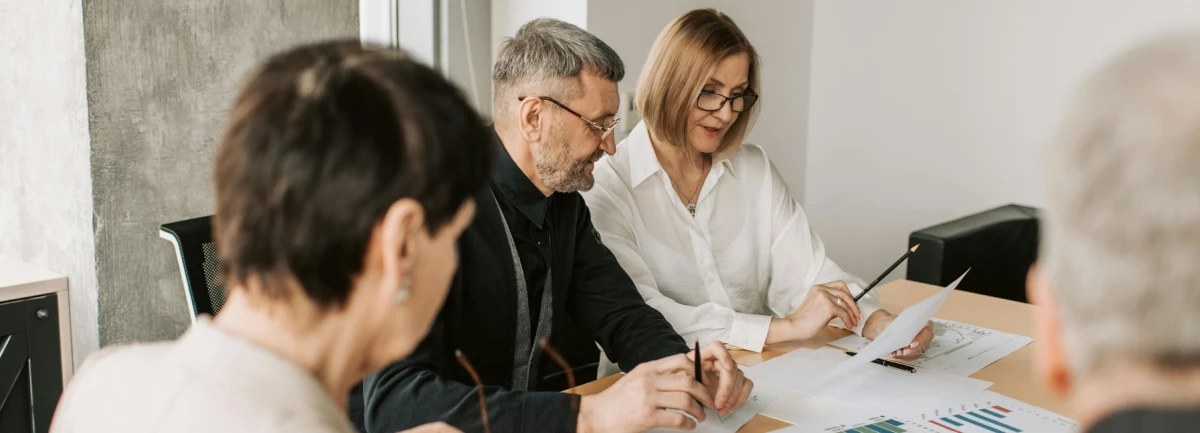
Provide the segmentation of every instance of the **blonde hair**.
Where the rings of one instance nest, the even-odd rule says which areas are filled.
[[[748,89],[759,93],[759,58],[754,48],[738,26],[726,15],[713,9],[697,9],[688,12],[675,19],[657,37],[639,79],[636,101],[637,109],[654,136],[677,146],[687,146],[687,120],[701,90],[714,73],[718,64],[728,56],[745,53],[749,58]],[[755,105],[741,113],[729,129],[714,155],[714,159],[726,158],[738,150],[757,113],[759,106]]]

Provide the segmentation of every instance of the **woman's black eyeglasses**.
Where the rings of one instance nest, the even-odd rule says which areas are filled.
[[[712,112],[720,110],[724,106],[726,102],[730,102],[732,111],[740,113],[750,109],[758,99],[759,95],[752,93],[735,94],[734,96],[727,96],[711,91],[701,91],[697,98],[697,107],[703,110]]]

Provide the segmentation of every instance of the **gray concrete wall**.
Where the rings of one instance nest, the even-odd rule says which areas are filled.
[[[74,356],[76,363],[98,347],[97,320],[97,285],[92,224],[92,189],[89,148],[82,12],[79,0],[0,0],[0,253],[66,275],[70,286]]]
[[[83,26],[87,52],[87,96],[92,145],[91,166],[94,195],[100,341],[101,345],[174,338],[190,324],[180,275],[169,243],[157,237],[157,227],[162,223],[211,214],[213,207],[210,176],[212,158],[228,109],[239,86],[253,65],[273,52],[298,43],[335,37],[358,37],[358,2],[354,0],[213,0],[166,2],[159,0],[83,1]]]

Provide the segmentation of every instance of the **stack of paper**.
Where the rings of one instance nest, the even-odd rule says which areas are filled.
[[[957,322],[934,318],[933,322],[934,338],[927,350],[917,359],[900,362],[923,369],[937,370],[966,376],[974,373],[1032,342],[1032,338],[997,331]],[[852,334],[829,344],[853,351],[860,351],[869,344],[871,340]]]
[[[858,408],[890,409],[935,406],[969,397],[991,386],[991,382],[933,371],[923,371],[911,373],[871,363],[852,366],[845,373],[827,380],[822,380],[826,373],[836,368],[850,358],[842,351],[830,348],[822,348],[817,350],[799,349],[753,367],[744,369],[746,375],[758,384],[767,384],[834,401],[841,404]]]
[[[860,349],[857,356],[853,356],[849,360],[830,371],[822,380],[828,380],[845,374],[858,366],[870,364],[873,360],[887,356],[896,349],[908,346],[929,321],[948,296],[968,273],[964,274],[934,295],[904,310],[872,341]]]

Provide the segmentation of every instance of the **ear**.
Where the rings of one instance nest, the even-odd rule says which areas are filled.
[[[528,143],[532,143],[541,141],[545,132],[545,128],[548,124],[543,108],[545,107],[544,102],[541,98],[528,97],[521,101],[521,104],[518,106],[517,115],[518,128]]]
[[[1056,303],[1048,280],[1035,262],[1027,276],[1027,296],[1034,307],[1034,338],[1038,343],[1035,350],[1035,359],[1036,371],[1045,387],[1055,394],[1060,396],[1068,394],[1072,386],[1070,372],[1061,335],[1063,330]]]
[[[395,202],[390,206],[378,228],[381,242],[383,277],[387,283],[386,286],[396,288],[400,287],[400,281],[405,277],[411,275],[417,260],[417,253],[420,249],[419,243],[424,241],[425,223],[424,209],[418,202],[410,198],[405,198]]]

